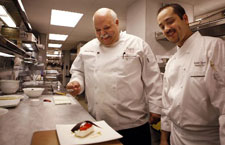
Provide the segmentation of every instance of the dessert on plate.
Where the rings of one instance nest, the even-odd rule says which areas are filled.
[[[76,124],[71,130],[73,132],[74,132],[77,137],[85,137],[92,133],[93,131],[94,133],[94,126],[100,127],[98,126],[92,122],[90,121],[83,121],[81,122]]]

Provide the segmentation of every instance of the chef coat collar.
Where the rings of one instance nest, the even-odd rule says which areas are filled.
[[[195,42],[194,40],[198,38],[201,34],[197,31],[198,32],[193,33],[184,43],[181,47],[176,46],[177,50],[176,56],[178,56],[178,57],[183,55],[185,53],[189,53],[191,48],[193,47],[189,47]]]

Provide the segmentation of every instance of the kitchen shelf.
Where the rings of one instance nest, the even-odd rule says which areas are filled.
[[[26,57],[27,55],[25,51],[26,50],[24,50],[21,48],[20,48],[16,45],[7,39],[3,37],[5,36],[0,35],[0,51],[5,52],[3,53],[8,53],[14,55],[19,55],[23,57]]]

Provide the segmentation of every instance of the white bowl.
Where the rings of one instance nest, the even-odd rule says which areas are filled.
[[[44,88],[24,88],[23,90],[25,94],[29,97],[34,98],[32,97],[37,97],[41,96],[44,90]]]
[[[7,94],[11,94],[16,93],[16,92],[19,88],[19,82],[21,81],[17,80],[1,80],[0,83],[1,89],[3,93]]]

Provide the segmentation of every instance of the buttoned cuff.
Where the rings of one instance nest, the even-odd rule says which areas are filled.
[[[169,132],[171,131],[171,122],[168,117],[164,114],[163,110],[162,109],[161,120],[161,130],[163,130]]]
[[[153,104],[154,103],[149,103],[149,112],[157,114],[161,114],[161,110],[163,108],[159,105]]]

